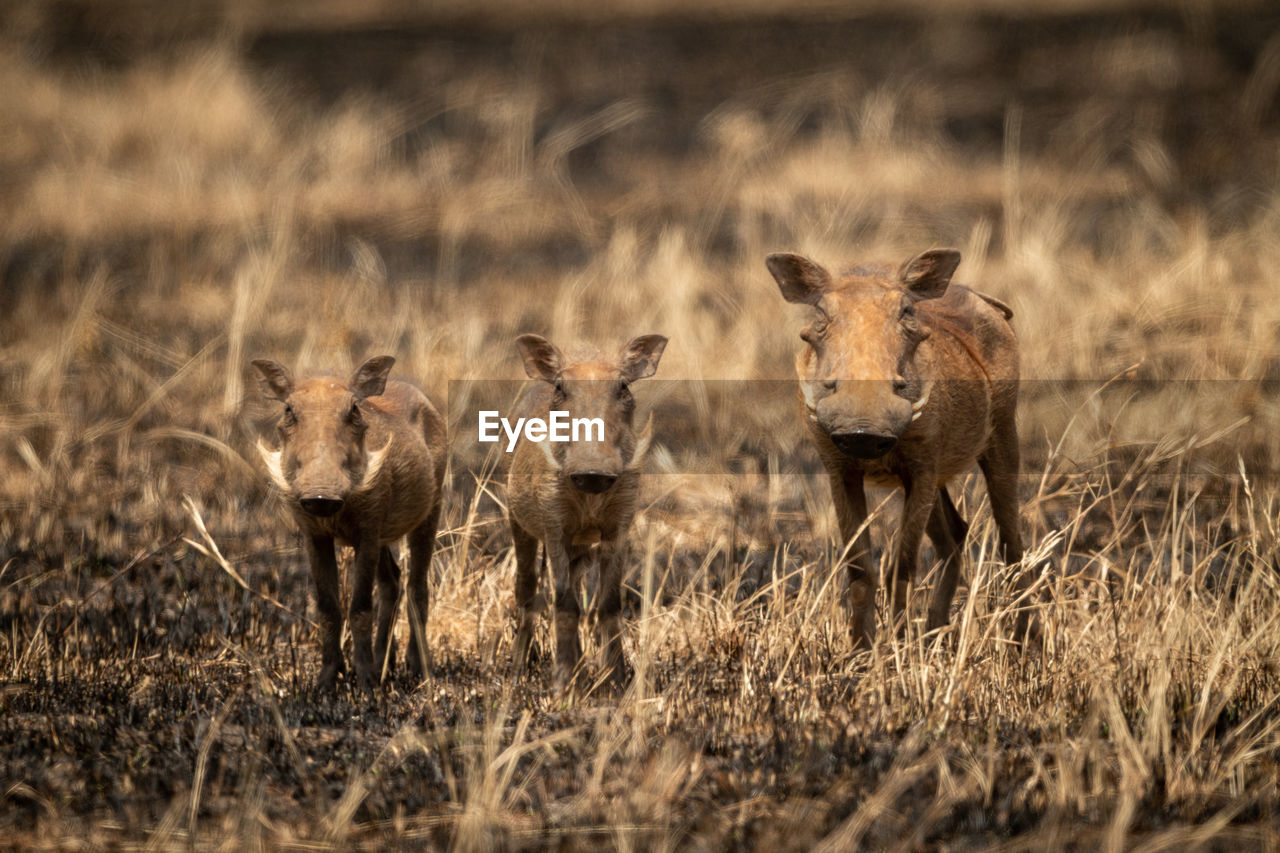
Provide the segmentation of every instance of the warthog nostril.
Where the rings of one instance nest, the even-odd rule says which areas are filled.
[[[300,499],[300,504],[304,510],[315,516],[322,517],[329,517],[340,511],[345,503],[342,499],[322,496],[313,496]]]
[[[836,433],[830,435],[831,440],[842,453],[855,458],[864,459],[875,459],[883,456],[895,447],[898,441],[897,436],[860,430],[850,432]]]
[[[599,471],[586,471],[572,474],[569,479],[577,489],[585,493],[598,494],[607,490],[616,482],[618,476]]]

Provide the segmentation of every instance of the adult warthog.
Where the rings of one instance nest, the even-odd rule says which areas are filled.
[[[959,574],[960,551],[968,529],[946,490],[946,483],[977,462],[984,474],[1006,561],[1013,566],[1022,560],[1017,491],[1019,451],[1015,420],[1018,376],[1018,344],[1009,323],[1013,311],[999,301],[950,282],[961,255],[950,249],[925,251],[895,270],[884,266],[859,266],[837,276],[808,258],[793,254],[771,254],[766,262],[787,301],[812,306],[817,316],[801,335],[806,345],[796,358],[807,423],[829,477],[841,533],[847,546],[854,646],[870,647],[874,632],[875,577],[865,525],[867,510],[864,484],[902,486],[905,493],[892,591],[895,619],[901,619],[923,535],[927,530],[944,567],[928,608],[928,630],[946,626]],[[1025,608],[1017,617],[1014,636],[1021,640],[1028,626]],[[1025,575],[1018,576],[1018,589],[1025,588]]]

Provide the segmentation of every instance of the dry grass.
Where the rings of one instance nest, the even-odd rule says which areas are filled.
[[[0,230],[0,830],[11,845],[35,848],[420,847],[819,848],[1269,847],[1280,825],[1279,309],[1279,44],[1247,9],[1016,20],[954,16],[773,21],[748,2],[713,19],[646,19],[653,6],[607,7],[629,23],[508,28],[526,12],[494,2],[492,26],[399,35],[341,28],[298,36],[289,10],[268,27],[254,2],[215,7],[222,29],[119,54],[118,32],[83,54],[39,3],[14,6],[0,54],[0,186],[9,202]],[[973,528],[953,629],[941,643],[884,634],[869,656],[850,653],[827,487],[795,422],[791,364],[802,313],[784,305],[761,261],[769,250],[799,250],[828,261],[903,256],[933,244],[962,248],[961,277],[1013,304],[1023,348],[1024,520],[1038,594],[1010,602],[980,483],[952,487]],[[308,368],[346,369],[382,351],[448,409],[453,444],[448,505],[433,572],[431,680],[394,683],[374,699],[311,692],[318,665],[306,562],[251,452],[273,416],[244,369],[260,353]],[[659,375],[636,389],[659,429],[627,580],[627,652],[637,678],[623,696],[556,695],[544,670],[520,681],[510,675],[513,565],[497,457],[474,443],[474,409],[522,374],[512,339],[522,330],[609,347],[646,331],[671,338]],[[1002,640],[1011,606],[1037,608],[1043,642],[1023,656]]]

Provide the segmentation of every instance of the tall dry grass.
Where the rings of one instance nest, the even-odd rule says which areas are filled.
[[[878,81],[845,64],[765,73],[721,94],[667,147],[650,143],[672,120],[643,77],[611,81],[590,49],[529,38],[514,63],[477,61],[430,42],[396,60],[396,83],[381,91],[313,92],[232,37],[104,69],[38,61],[12,43],[0,52],[0,166],[11,205],[0,229],[4,321],[0,347],[0,698],[7,832],[17,845],[424,847],[810,848],[1099,845],[1108,849],[1271,844],[1277,820],[1277,453],[1280,308],[1272,297],[1280,193],[1227,171],[1211,192],[1186,190],[1212,157],[1169,131],[1174,101],[1103,96],[1167,79],[1220,79],[1175,31],[1129,34],[1063,36],[1094,75],[1055,112],[997,102],[998,145],[958,142],[948,122],[1003,93],[976,89],[960,104],[945,65]],[[980,483],[952,486],[973,530],[952,629],[941,642],[884,634],[869,655],[850,654],[829,499],[798,428],[786,383],[803,316],[783,304],[761,261],[769,250],[795,249],[827,261],[900,257],[939,243],[962,248],[961,278],[1012,303],[1023,348],[1024,521],[1037,580],[1033,596],[1011,601]],[[347,369],[380,351],[451,412],[451,491],[433,573],[432,678],[422,687],[396,682],[377,698],[318,696],[305,562],[250,452],[273,416],[244,370],[261,353],[310,369]],[[555,695],[541,670],[521,682],[510,675],[513,561],[502,515],[501,460],[470,441],[472,380],[520,377],[513,336],[527,330],[611,348],[644,331],[671,338],[659,377],[636,395],[661,414],[628,580],[627,652],[637,677],[623,696]],[[1256,103],[1268,80],[1263,62],[1240,88],[1238,139],[1255,176],[1275,175],[1275,125]],[[1025,655],[1004,641],[1010,607],[1035,607],[1045,633]],[[896,509],[885,492],[872,524],[883,544]],[[705,47],[709,74],[724,57]]]

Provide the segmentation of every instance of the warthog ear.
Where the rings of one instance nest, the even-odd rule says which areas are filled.
[[[831,285],[831,274],[822,266],[800,255],[788,253],[777,253],[767,256],[766,264],[778,284],[784,298],[789,302],[816,305]]]
[[[525,334],[517,337],[517,344],[521,351],[527,375],[531,378],[554,382],[559,374],[562,366],[562,357],[560,351],[548,340],[536,334]]]
[[[628,383],[651,376],[655,373],[660,359],[668,342],[666,337],[659,335],[644,335],[635,338],[623,348],[620,360],[620,375],[624,382]]]
[[[380,395],[384,392],[388,374],[395,362],[395,358],[386,355],[369,358],[353,375],[349,383],[350,390],[356,398],[361,399]]]
[[[961,259],[960,253],[953,249],[939,249],[924,252],[904,264],[900,272],[900,279],[910,293],[918,299],[931,299],[940,297],[944,294]]]
[[[275,361],[267,359],[256,359],[251,362],[259,374],[259,384],[264,395],[269,399],[285,401],[292,392],[294,384],[292,375],[287,368]]]

